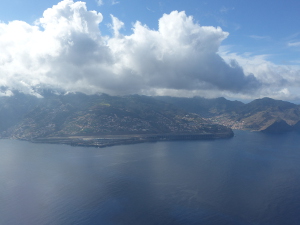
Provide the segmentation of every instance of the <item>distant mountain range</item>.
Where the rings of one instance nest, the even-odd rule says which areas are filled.
[[[224,98],[208,99],[198,97],[190,98],[162,97],[154,97],[156,98],[174,105],[180,108],[183,108],[189,112],[196,113],[201,116],[208,119],[213,122],[235,129],[245,130],[262,131],[276,133],[284,132],[292,130],[299,130],[300,124],[300,106],[289,102],[267,98],[257,99],[247,104],[237,101],[231,101]]]
[[[161,101],[151,97],[135,95],[127,96],[110,96],[105,94],[97,95],[87,95],[80,93],[57,95],[50,92],[43,93],[44,98],[38,98],[17,92],[12,97],[0,97],[0,128],[1,136],[4,137],[36,141],[42,139],[47,142],[56,138],[64,138],[63,142],[70,142],[75,143],[73,138],[66,140],[66,137],[84,137],[106,137],[110,134],[110,139],[114,139],[118,136],[121,139],[135,138],[135,140],[182,139],[194,139],[213,138],[232,137],[233,133],[231,129],[203,118],[197,114],[189,112],[172,104]]]
[[[52,140],[63,137],[66,142],[70,142],[69,137],[102,137],[106,135],[128,137],[141,140],[148,139],[173,139],[177,138],[188,139],[215,138],[234,136],[231,129],[253,130],[274,133],[286,132],[293,130],[300,130],[300,109],[299,105],[284,101],[269,98],[257,99],[247,104],[237,101],[231,101],[224,98],[208,99],[198,97],[190,98],[164,97],[150,97],[137,95],[125,96],[110,96],[105,94],[97,95],[86,95],[81,93],[55,94],[50,91],[43,91],[43,98],[38,98],[15,91],[13,96],[7,97],[0,97],[0,132],[2,137],[30,140]]]

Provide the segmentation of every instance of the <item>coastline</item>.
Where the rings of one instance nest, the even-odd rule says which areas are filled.
[[[188,134],[184,133],[174,134],[152,134],[118,135],[106,135],[84,136],[76,136],[56,137],[52,137],[38,138],[29,140],[23,139],[35,143],[61,144],[64,144],[73,146],[92,147],[102,148],[112,146],[130,144],[135,144],[147,142],[168,141],[196,140],[208,140],[221,139],[232,138],[235,134],[232,132],[228,132],[226,133],[196,133]]]

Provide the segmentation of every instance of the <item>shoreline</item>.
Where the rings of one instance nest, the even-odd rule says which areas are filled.
[[[31,139],[32,140],[22,139],[24,140],[36,143],[60,144],[64,144],[73,146],[90,147],[94,147],[101,148],[119,145],[135,144],[148,142],[167,141],[172,141],[195,140],[206,140],[225,139],[232,138],[235,134],[230,132],[228,133],[213,133],[215,134],[210,133],[202,134],[204,133],[188,134],[147,134],[125,135],[106,135],[84,136],[78,136],[56,137],[51,137]]]

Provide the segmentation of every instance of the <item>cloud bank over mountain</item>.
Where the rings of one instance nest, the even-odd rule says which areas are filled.
[[[122,35],[123,22],[111,14],[112,22],[110,26],[113,34],[111,37],[102,35],[99,26],[103,19],[102,13],[94,11],[89,11],[84,2],[74,2],[70,0],[64,0],[51,8],[47,9],[42,16],[34,25],[21,21],[13,21],[9,23],[0,23],[0,86],[7,87],[1,95],[8,95],[10,89],[16,89],[26,93],[35,94],[36,88],[56,88],[68,91],[78,91],[90,94],[95,93],[122,94],[161,94],[190,96],[194,95],[215,96],[221,95],[226,96],[248,97],[265,95],[292,96],[288,87],[298,87],[300,72],[299,68],[289,68],[273,64],[264,59],[257,57],[249,58],[226,52],[219,53],[220,44],[229,34],[218,27],[201,26],[183,12],[174,11],[169,14],[165,14],[158,20],[159,26],[158,30],[152,30],[138,21],[133,25],[131,35]]]

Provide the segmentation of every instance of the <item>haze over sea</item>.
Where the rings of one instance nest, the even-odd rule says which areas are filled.
[[[129,224],[133,225],[150,224],[174,225],[181,224],[214,224],[218,225],[229,224],[300,224],[300,194],[300,134],[294,133],[271,135],[255,132],[235,131],[236,136],[231,139],[208,141],[183,141],[144,143],[140,144],[108,147],[103,149],[50,144],[38,144],[14,140],[0,140],[0,224],[10,225],[73,224],[102,224],[109,225]]]

